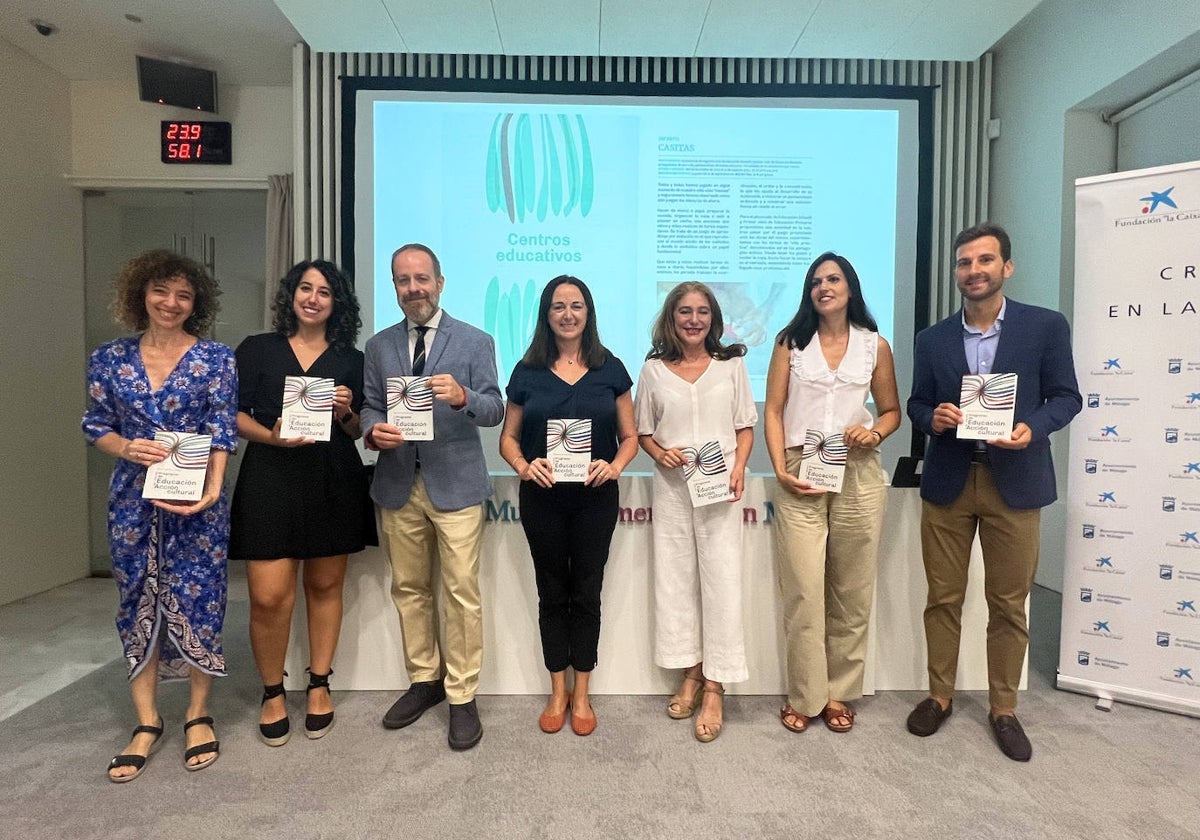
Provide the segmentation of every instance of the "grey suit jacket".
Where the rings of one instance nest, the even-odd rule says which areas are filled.
[[[419,450],[421,471],[430,500],[438,510],[455,511],[483,502],[492,492],[478,427],[496,426],[504,417],[504,403],[498,384],[493,338],[482,331],[443,312],[440,324],[427,351],[425,375],[451,374],[467,393],[466,405],[457,411],[441,399],[434,402],[434,441],[408,442],[394,449],[380,451],[371,490],[372,499],[383,508],[398,509],[407,502],[414,480],[416,458]],[[366,344],[364,370],[364,403],[361,414],[363,434],[368,435],[375,424],[387,421],[386,379],[392,376],[412,375],[407,319],[374,335]]]

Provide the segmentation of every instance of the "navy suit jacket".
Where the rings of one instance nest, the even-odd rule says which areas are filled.
[[[498,383],[493,339],[482,331],[443,312],[426,357],[424,375],[451,374],[466,392],[467,403],[458,411],[442,400],[434,400],[434,441],[407,442],[393,449],[380,451],[371,488],[371,496],[382,508],[397,509],[405,506],[414,482],[416,455],[419,446],[422,476],[431,502],[438,510],[455,511],[480,503],[492,493],[478,427],[496,426],[503,419],[504,405]],[[407,319],[374,335],[366,344],[364,367],[364,403],[361,415],[363,434],[367,435],[376,423],[387,422],[386,378],[412,375]]]
[[[1066,426],[1082,407],[1073,361],[1068,322],[1059,312],[1018,302],[1008,298],[992,373],[1013,372],[1018,376],[1014,423],[1025,422],[1032,432],[1031,442],[1024,450],[1010,450],[988,445],[991,474],[1004,501],[1014,509],[1044,508],[1057,498],[1049,438],[1051,433]],[[931,420],[936,406],[944,402],[959,405],[962,377],[969,372],[963,341],[962,310],[919,333],[916,339],[913,385],[906,412],[917,429],[929,436],[921,482],[921,498],[937,504],[953,503],[965,486],[976,441],[958,439],[953,429],[935,435]]]

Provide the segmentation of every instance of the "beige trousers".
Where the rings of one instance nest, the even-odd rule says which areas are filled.
[[[953,698],[960,645],[962,605],[965,595],[972,542],[978,528],[983,556],[985,598],[988,606],[987,647],[990,704],[996,709],[1014,709],[1028,642],[1028,629],[1025,603],[1033,583],[1039,556],[1040,509],[1020,510],[1009,507],[1000,496],[986,465],[972,464],[965,489],[953,503],[942,506],[925,501],[922,505],[922,551],[928,588],[924,620],[928,653],[928,671],[931,694],[946,699]]]
[[[478,572],[478,559],[484,521],[482,504],[455,511],[440,511],[432,505],[419,472],[409,499],[401,509],[381,509],[381,520],[392,570],[391,594],[400,619],[408,676],[414,682],[443,679],[447,697],[452,705],[472,701],[477,689],[483,656],[483,624]],[[438,621],[433,590],[434,568],[440,568],[441,587],[438,596],[444,633],[444,651],[439,644]]]
[[[782,489],[775,495],[776,553],[783,604],[789,704],[800,713],[811,717],[820,714],[830,700],[847,701],[861,697],[867,642],[867,630],[873,596],[879,535],[886,503],[886,487],[878,451],[852,451],[849,455],[841,492],[798,497]],[[786,450],[787,469],[794,475],[799,472],[801,447]]]

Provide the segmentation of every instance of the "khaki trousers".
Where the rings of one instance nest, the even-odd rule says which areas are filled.
[[[984,588],[989,617],[986,632],[990,703],[994,709],[1014,709],[1028,642],[1028,629],[1025,605],[1038,566],[1040,509],[1020,510],[1011,508],[1002,500],[986,465],[972,464],[965,489],[953,503],[943,506],[924,501],[922,507],[922,550],[928,588],[924,620],[928,653],[928,672],[931,694],[950,700],[954,693],[960,643],[962,606],[966,590],[971,547],[977,528],[982,548],[985,579]]]
[[[482,504],[455,511],[439,511],[431,503],[419,471],[409,498],[401,509],[381,509],[381,520],[392,570],[391,594],[399,615],[408,675],[412,682],[443,680],[449,703],[460,704],[471,701],[477,690],[483,655],[483,624],[478,572],[478,559],[484,520]],[[441,586],[438,595],[444,632],[444,651],[439,646],[438,620],[433,593],[434,567],[440,568]]]
[[[841,492],[798,497],[782,489],[775,497],[776,551],[783,602],[789,704],[800,714],[818,716],[830,700],[847,701],[862,697],[868,624],[873,596],[879,535],[886,503],[886,486],[878,452],[856,452],[849,455]],[[801,447],[786,450],[787,469],[794,475],[799,472]]]

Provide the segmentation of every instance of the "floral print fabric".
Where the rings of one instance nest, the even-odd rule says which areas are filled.
[[[186,679],[190,665],[210,674],[224,674],[221,636],[226,602],[229,505],[224,491],[217,504],[193,516],[181,516],[157,508],[141,497],[146,468],[118,458],[111,477],[108,516],[109,539],[114,577],[121,595],[116,621],[131,679],[143,668],[156,638],[160,646],[159,675],[162,679]],[[221,343],[199,340],[189,349],[158,391],[152,391],[141,357],[138,337],[115,340],[98,348],[90,358],[87,371],[88,407],[81,426],[90,443],[112,431],[128,439],[152,439],[157,430],[211,434],[213,449],[236,450],[237,373],[233,351]]]

